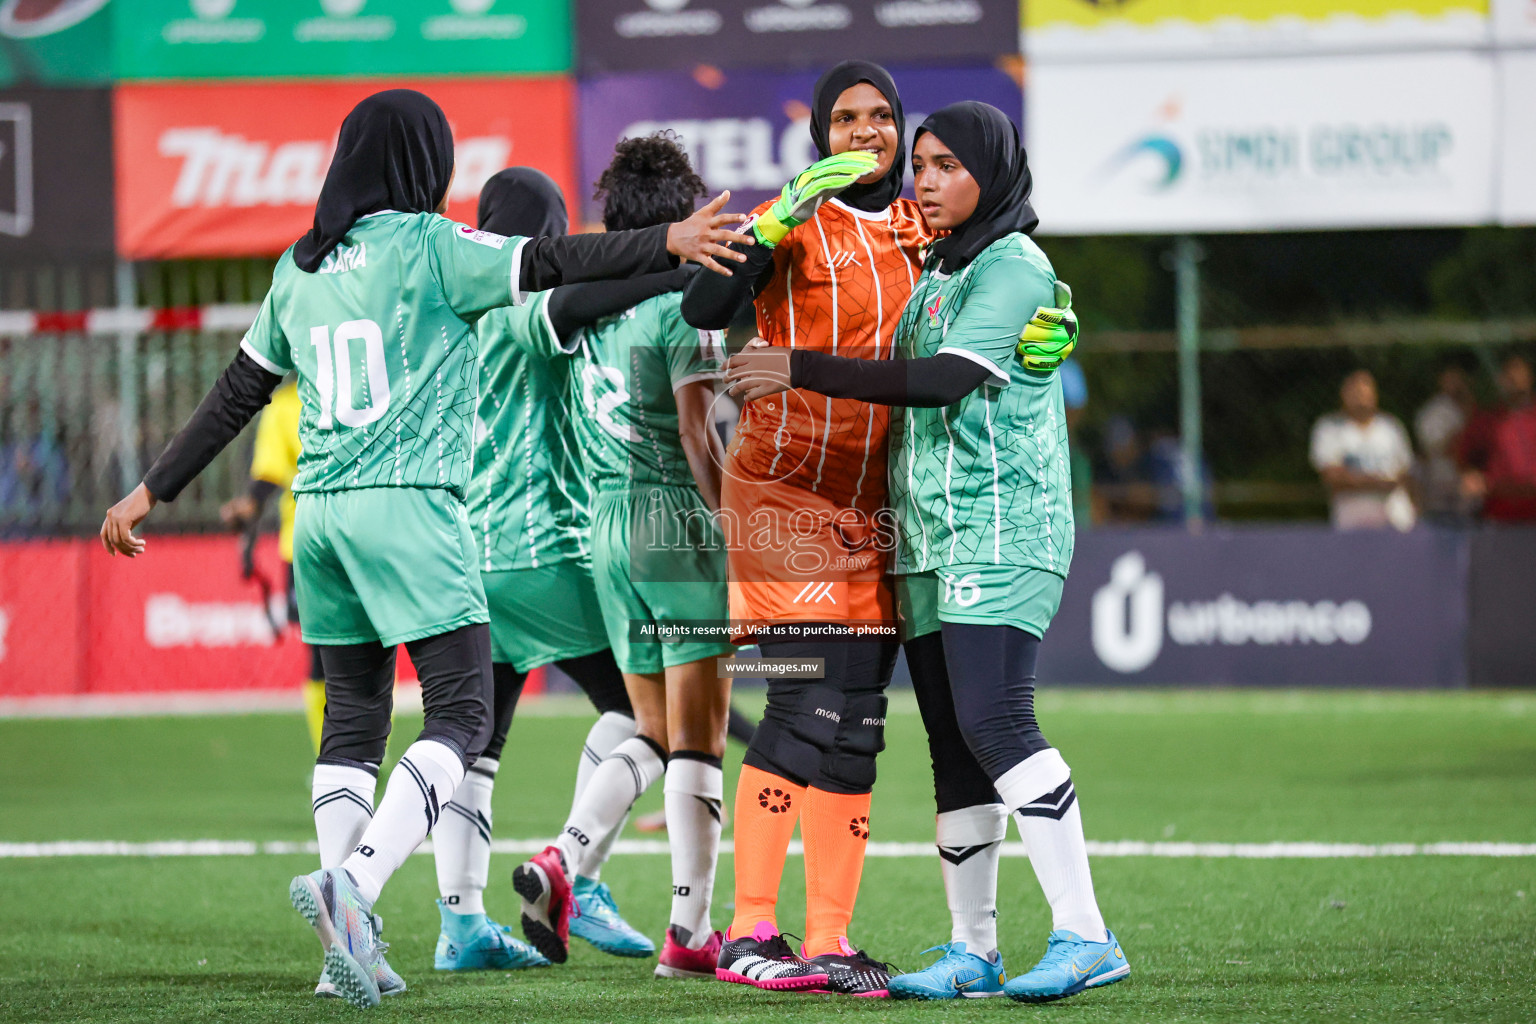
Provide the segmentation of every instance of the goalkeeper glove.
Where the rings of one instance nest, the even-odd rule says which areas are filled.
[[[1028,371],[1048,374],[1056,369],[1073,353],[1079,332],[1077,318],[1071,308],[1072,298],[1070,287],[1059,280],[1055,286],[1056,307],[1040,306],[1022,332],[1016,350]]]
[[[771,248],[777,245],[791,229],[811,219],[822,204],[874,170],[879,160],[874,154],[858,151],[848,151],[820,160],[799,174],[783,188],[781,195],[751,226],[757,241]]]

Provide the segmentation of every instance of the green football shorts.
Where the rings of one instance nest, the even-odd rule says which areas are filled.
[[[938,629],[941,621],[1013,626],[1042,638],[1060,606],[1065,578],[1045,570],[987,563],[953,565],[921,573],[897,577],[897,599],[904,641]]]
[[[627,673],[654,674],[665,668],[732,653],[735,646],[723,641],[666,638],[657,627],[677,623],[726,625],[728,603],[724,544],[695,488],[679,486],[637,486],[631,490],[598,490],[594,495],[592,522],[593,577],[610,644],[619,667]]]
[[[610,647],[589,562],[570,560],[534,568],[484,572],[480,573],[491,614],[492,661],[510,664],[523,673],[554,662],[591,654]]]
[[[444,489],[378,487],[297,495],[294,563],[298,605],[304,642],[332,646],[378,641],[386,647],[488,621],[486,600],[475,561],[476,553],[464,503]]]

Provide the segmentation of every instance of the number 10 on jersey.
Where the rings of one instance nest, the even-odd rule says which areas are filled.
[[[318,366],[316,385],[320,395],[320,413],[316,426],[323,430],[334,430],[334,420],[338,420],[346,427],[362,427],[382,417],[387,409],[391,397],[381,329],[373,320],[359,319],[340,323],[333,336],[327,326],[311,327],[310,340],[316,351]],[[353,404],[353,364],[350,345],[356,341],[363,342],[366,371],[364,393],[366,401],[360,408]]]

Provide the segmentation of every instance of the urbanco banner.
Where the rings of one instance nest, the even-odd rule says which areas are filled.
[[[1026,97],[1026,135],[1042,232],[1061,234],[1189,232],[1464,225],[1490,222],[1494,213],[1494,70],[1490,56],[1468,52],[1205,61],[1031,66]]]
[[[1416,687],[1458,686],[1466,683],[1467,601],[1467,536],[1449,531],[1344,531],[1310,527],[1218,528],[1197,536],[1180,529],[1107,529],[1081,532],[1060,610],[1041,645],[1040,679],[1060,682],[1101,684]]]
[[[569,7],[567,0],[126,0],[118,0],[114,29],[118,74],[128,79],[370,76],[564,71],[570,68],[571,41]]]
[[[812,89],[819,73],[727,72],[710,69],[693,74],[677,72],[604,76],[581,81],[580,133],[582,182],[592,182],[609,163],[618,140],[668,129],[676,131],[711,191],[732,190],[731,210],[745,211],[780,192],[783,184],[817,158],[808,130]],[[992,65],[957,68],[892,69],[907,115],[909,138],[926,114],[955,101],[974,99],[992,103],[1017,120],[1023,111],[1020,85],[1013,75]],[[590,223],[600,220],[600,210],[584,195],[584,215]]]
[[[1095,0],[1021,0],[1022,48],[1032,62],[1160,59],[1462,48],[1486,44],[1489,30],[1489,0],[1183,0],[1138,0],[1134,2]],[[1515,4],[1531,0],[1492,0],[1496,3]]]
[[[120,86],[116,93],[116,144],[119,252],[130,259],[279,254],[308,229],[342,120],[358,101],[382,88],[407,86],[423,90],[443,107],[454,133],[456,173],[449,197],[448,217],[473,224],[479,190],[489,176],[510,165],[530,165],[545,171],[573,198],[572,87],[566,78],[528,78],[415,82],[242,84],[141,84]]]

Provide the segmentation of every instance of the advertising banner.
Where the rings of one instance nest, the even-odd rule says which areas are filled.
[[[778,67],[821,68],[853,55],[882,62],[947,61],[994,57],[1017,52],[1018,10],[1013,2],[993,0],[611,0],[575,3],[578,62],[583,72],[689,69],[701,64],[722,67]]]
[[[696,75],[676,72],[598,77],[581,82],[580,148],[582,182],[592,182],[611,159],[616,141],[668,128],[678,132],[695,166],[713,192],[729,188],[733,194],[729,209],[744,211],[779,193],[785,181],[817,159],[808,129],[812,88],[819,73],[721,72],[711,69]],[[1018,118],[1022,111],[1022,96],[1017,79],[993,66],[949,69],[892,69],[906,112],[910,134],[929,112],[952,102],[971,98],[988,102]],[[591,224],[600,220],[600,209],[587,199],[583,214]]]
[[[1493,219],[1494,94],[1492,61],[1472,52],[1226,61],[1031,66],[1026,104],[1027,140],[1034,177],[1034,200],[1043,232],[1062,234],[1268,230],[1477,224]]]
[[[115,26],[118,72],[124,78],[323,77],[566,71],[570,66],[571,44],[568,0],[132,0],[131,11],[119,11]]]
[[[1501,45],[1529,45],[1536,42],[1536,0],[1492,0],[1492,17],[1495,42]]]
[[[108,0],[0,0],[0,85],[105,83],[112,79],[111,38],[111,15]]]
[[[1489,20],[1489,0],[1182,0],[1144,0],[1112,2],[1101,0],[1021,0],[1024,50],[1031,61],[1077,62],[1104,59],[1159,59],[1409,49],[1452,49],[1486,44]],[[1493,0],[1515,4],[1523,0]]]
[[[1536,95],[1536,51],[1505,51],[1497,54],[1500,104],[1500,156],[1498,178],[1498,219],[1505,225],[1536,225],[1536,109],[1532,105]]]
[[[1532,628],[1533,611],[1536,607],[1536,528],[1487,524],[1471,536],[1469,604],[1470,630],[1468,649],[1470,685],[1530,688],[1536,679],[1536,634]]]
[[[30,89],[0,89],[0,261],[111,256],[113,249],[113,188],[111,99],[109,89]]]
[[[1467,536],[1424,529],[1408,533],[1297,528],[1215,529],[1197,537],[1178,529],[1096,530],[1080,534],[1062,606],[1041,647],[1039,677],[1063,682],[1099,684],[1421,687],[1465,685]]]
[[[473,224],[479,190],[489,176],[512,163],[539,167],[572,195],[572,89],[565,79],[440,80],[427,83],[143,84],[121,86],[115,91],[119,252],[132,259],[279,254],[308,229],[342,119],[360,99],[383,88],[406,85],[426,91],[444,108],[454,132],[456,175],[450,194],[449,217]]]

